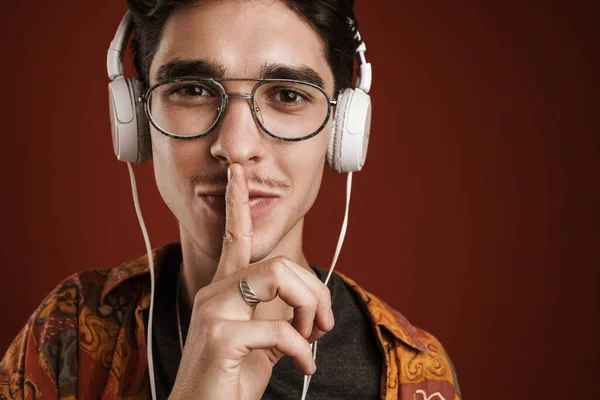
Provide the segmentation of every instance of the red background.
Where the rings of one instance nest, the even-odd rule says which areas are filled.
[[[338,267],[401,311],[413,323],[434,333],[444,344],[456,366],[465,399],[527,399],[590,398],[599,385],[598,310],[598,190],[598,99],[597,28],[598,7],[568,4],[500,2],[440,3],[359,0],[356,11],[375,74],[372,95],[375,106],[370,149],[365,170],[356,174],[348,233]],[[126,165],[115,160],[110,139],[105,61],[106,49],[125,10],[123,2],[33,1],[2,4],[1,46],[2,200],[3,219],[0,285],[0,355],[44,297],[61,279],[80,269],[110,267],[145,252],[133,207]],[[306,248],[311,261],[325,267],[330,262],[342,220],[345,178],[327,171],[318,203],[307,219]],[[178,239],[176,223],[155,189],[151,164],[137,167],[142,206],[154,246]]]

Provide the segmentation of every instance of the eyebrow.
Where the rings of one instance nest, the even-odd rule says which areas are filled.
[[[261,77],[264,79],[286,79],[304,81],[322,87],[324,86],[324,80],[315,70],[307,66],[298,67],[276,63],[264,63],[261,69]]]
[[[206,60],[184,60],[176,59],[170,61],[164,65],[160,66],[156,74],[156,78],[158,82],[185,77],[198,77],[223,78],[226,70],[224,66],[215,60],[210,61]]]
[[[185,77],[196,77],[220,79],[224,78],[226,69],[223,65],[215,60],[209,60],[193,59],[185,60],[175,59],[159,67],[156,76],[157,82]],[[261,68],[260,77],[263,79],[286,79],[303,81],[311,83],[320,87],[324,87],[324,81],[320,74],[313,69],[307,66],[296,66],[277,63],[264,63]]]

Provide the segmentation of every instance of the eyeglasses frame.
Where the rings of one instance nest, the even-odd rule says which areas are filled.
[[[331,114],[331,108],[337,105],[337,100],[332,100],[324,89],[317,85],[312,83],[298,80],[284,79],[232,78],[210,78],[184,77],[183,78],[171,79],[165,80],[157,83],[148,89],[145,94],[141,95],[137,100],[144,104],[144,109],[149,122],[161,133],[173,139],[186,140],[191,140],[206,136],[216,129],[222,120],[230,99],[235,98],[241,98],[250,100],[253,117],[263,132],[276,139],[292,142],[307,140],[315,136],[323,130],[329,121]],[[256,90],[260,87],[271,82],[295,83],[307,85],[318,90],[323,93],[327,100],[327,114],[323,123],[316,131],[308,135],[298,138],[282,138],[271,133],[260,121],[257,114],[258,112],[254,97]],[[221,105],[219,108],[219,113],[212,126],[207,130],[201,134],[192,136],[179,136],[166,131],[157,125],[153,119],[149,108],[149,104],[148,100],[155,89],[166,84],[180,82],[197,82],[208,83],[217,88],[221,94]],[[236,93],[228,94],[223,86],[220,82],[228,82],[230,81],[243,81],[256,82],[252,89],[251,93]]]

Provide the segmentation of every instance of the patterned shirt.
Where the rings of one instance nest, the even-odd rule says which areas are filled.
[[[47,296],[9,347],[0,364],[0,400],[9,399],[149,399],[150,391],[143,312],[149,307],[151,293],[149,263],[146,255],[111,269],[97,269],[78,272],[65,279]],[[460,400],[460,392],[452,364],[439,341],[430,334],[411,325],[401,314],[342,274],[337,273],[358,297],[371,321],[373,332],[385,354],[381,382],[381,400]],[[169,244],[153,251],[157,280],[167,253],[181,250],[180,244]]]

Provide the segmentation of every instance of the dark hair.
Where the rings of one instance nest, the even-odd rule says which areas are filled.
[[[360,43],[355,37],[357,26],[353,8],[354,0],[282,0],[291,9],[307,22],[320,36],[323,42],[325,50],[325,56],[331,68],[335,82],[335,91],[351,86],[353,70],[353,60],[354,52]],[[174,8],[206,0],[125,0],[127,6],[133,15],[134,28],[135,34],[132,41],[135,68],[146,87],[148,83],[150,65],[156,52],[167,19]]]

